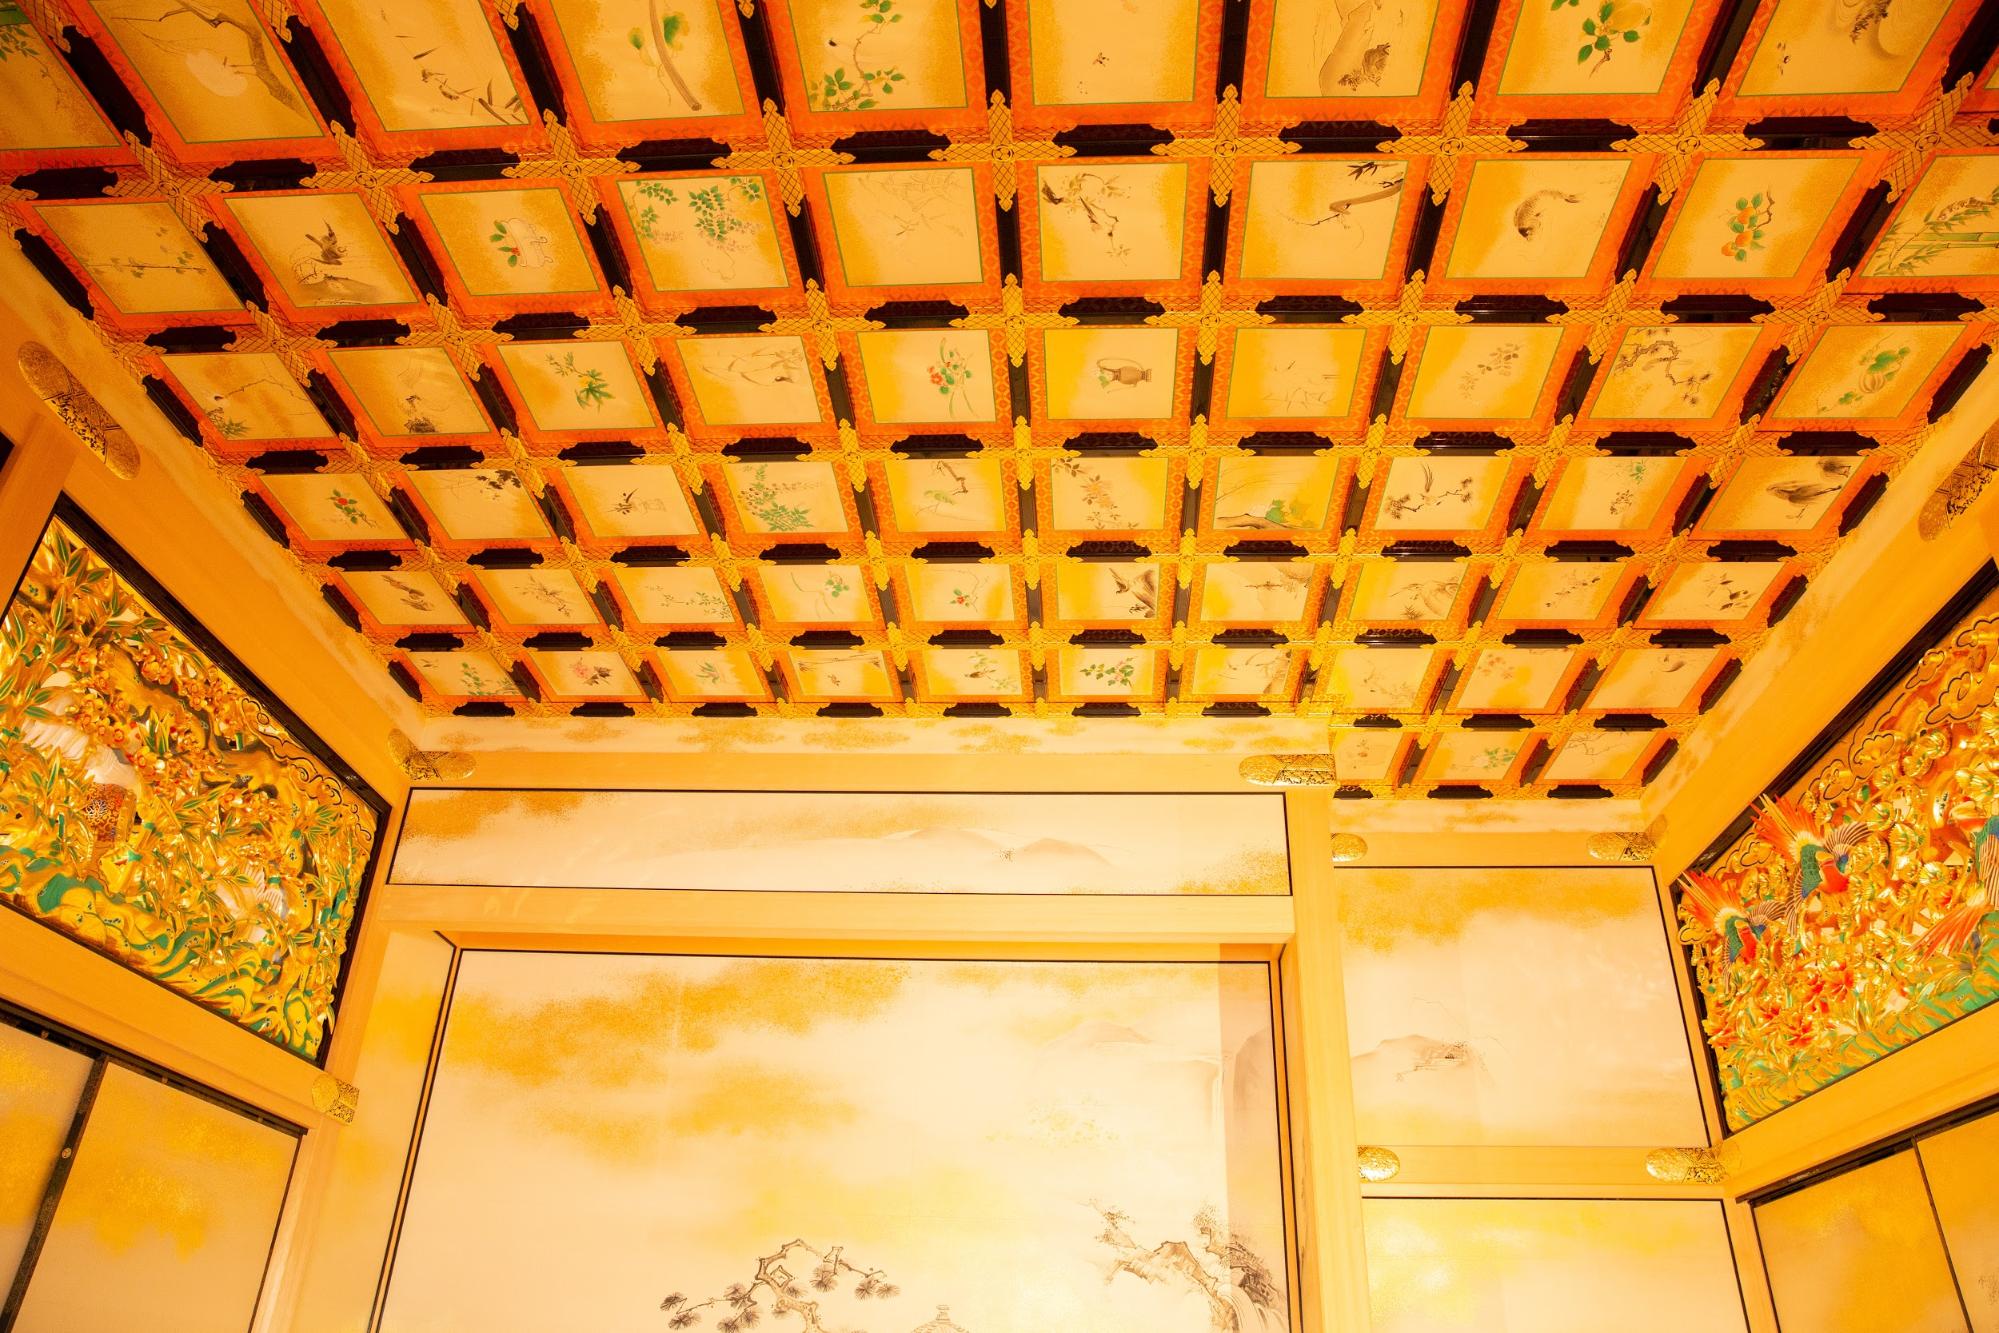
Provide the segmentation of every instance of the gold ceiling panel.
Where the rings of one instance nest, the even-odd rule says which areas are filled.
[[[1627,795],[1655,774],[1985,361],[1999,279],[1999,93],[1990,20],[1967,0],[1828,8],[1805,0],[1482,0],[1051,2],[466,0],[41,0],[0,6],[0,164],[15,243],[96,327],[406,689],[436,711],[483,715],[1309,716],[1328,719],[1341,783],[1373,794]]]

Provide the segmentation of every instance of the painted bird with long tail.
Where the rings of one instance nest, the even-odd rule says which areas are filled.
[[[1852,854],[1868,835],[1866,827],[1849,819],[1821,839],[1808,816],[1795,803],[1783,798],[1767,798],[1754,823],[1758,837],[1779,855],[1775,869],[1783,876],[1781,891],[1748,904],[1717,875],[1689,871],[1686,901],[1695,919],[1723,939],[1730,963],[1746,958],[1753,960],[1769,927],[1779,924],[1791,940],[1793,953],[1802,950],[1801,920],[1805,905],[1820,894],[1835,896],[1847,892]]]

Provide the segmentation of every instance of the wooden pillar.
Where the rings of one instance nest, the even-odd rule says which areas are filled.
[[[1701,1104],[1711,1146],[1725,1151],[1724,1121],[1720,1095],[1699,1017],[1695,981],[1686,949],[1678,937],[1679,924],[1670,882],[1655,879],[1655,886],[1659,897]],[[1724,1198],[1723,1202],[1731,1248],[1737,1268],[1749,1333],[1779,1333],[1750,1207],[1735,1198]],[[1722,1187],[1729,1190],[1732,1183],[1724,1180]]]
[[[1300,1299],[1306,1333],[1365,1333],[1371,1326],[1367,1281],[1341,949],[1340,910],[1330,858],[1330,797],[1317,790],[1297,790],[1286,793],[1294,902],[1295,936],[1281,953],[1297,1199]]]
[[[31,559],[49,515],[65,483],[76,452],[60,426],[44,412],[45,419],[13,441],[13,449],[0,473],[0,599],[9,597]]]

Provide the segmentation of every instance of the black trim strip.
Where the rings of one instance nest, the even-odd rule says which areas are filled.
[[[76,1154],[100,1089],[108,1062],[101,1054],[93,1063],[81,1092],[62,1146],[54,1163],[31,1229],[30,1236],[8,1292],[4,1306],[0,1306],[0,1333],[11,1333],[15,1327],[76,1160]]]
[[[1752,1207],[1759,1207],[1811,1187],[1828,1179],[1915,1148],[1923,1141],[1955,1128],[1999,1113],[1999,1096],[1989,1096],[1923,1122],[1912,1128],[1887,1138],[1877,1140],[1808,1168],[1745,1197]]]

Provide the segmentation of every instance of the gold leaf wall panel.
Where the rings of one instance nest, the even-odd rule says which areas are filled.
[[[1354,869],[1339,870],[1346,1010],[1359,1141],[1389,1145],[1701,1145],[1707,1138],[1658,895],[1650,872],[1642,869]]]
[[[1748,1329],[1721,1205],[1705,1201],[1541,1199],[1371,1198],[1362,1201],[1370,1301],[1376,1333],[1584,1333],[1613,1326],[1636,1333],[1671,1333],[1682,1328],[1727,1333]]]
[[[1995,1333],[1999,1328],[1999,1115],[1990,1114],[1924,1138],[1917,1144],[1931,1198],[1973,1333]]]
[[[464,885],[772,891],[1166,895],[1284,895],[1291,891],[1283,798],[1268,794],[1110,794],[605,791],[431,789],[412,792],[391,868],[391,882]]]
[[[294,1333],[363,1333],[368,1327],[401,1189],[413,1126],[418,1114],[453,958],[453,947],[436,933],[389,935],[350,1077],[365,1090],[350,1124],[342,1128],[333,1146],[322,1220],[305,1261],[293,1324]]]
[[[21,1333],[56,1333],[141,1326],[163,1333],[228,1333],[248,1327],[263,1281],[298,1142],[294,1136],[117,1063],[108,1063],[65,1185],[13,1327]]]
[[[6,1135],[6,1154],[0,1162],[0,1274],[14,1275],[31,1240],[47,1186],[67,1136],[92,1065],[87,1056],[9,1025],[0,1024],[0,1125]]]
[[[727,1330],[772,1324],[812,1331],[918,1329],[948,1306],[952,1326],[971,1330],[1088,1329],[1111,1333],[1278,1333],[1293,1326],[1270,968],[1253,964],[700,957],[477,952],[462,954],[387,1289],[384,1333],[462,1326],[523,1329],[571,1326]]]
[[[1755,1209],[1756,1224],[1778,1314],[1785,1326],[1834,1333],[1868,1333],[1890,1327],[1914,1333],[1964,1333],[1965,1316],[1915,1151],[1905,1151],[1811,1185]]]

